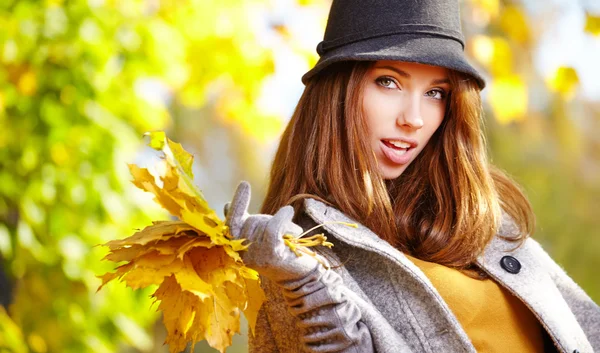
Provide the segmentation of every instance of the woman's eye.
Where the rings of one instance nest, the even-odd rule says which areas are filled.
[[[428,97],[440,100],[444,99],[446,96],[446,92],[442,91],[443,90],[434,89],[436,90],[431,90],[426,93],[426,97],[427,95]]]
[[[392,78],[383,76],[376,79],[376,81],[379,85],[383,87],[392,89],[394,88],[398,88],[398,87],[395,82]]]

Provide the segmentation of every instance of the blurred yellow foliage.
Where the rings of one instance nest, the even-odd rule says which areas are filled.
[[[60,95],[60,100],[63,104],[68,105],[72,104],[75,97],[77,93],[77,89],[72,85],[67,85],[61,90]]]
[[[43,337],[42,337],[38,334],[34,333],[30,333],[28,337],[28,342],[29,346],[34,352],[39,353],[46,353],[48,349],[46,342]]]
[[[527,111],[528,101],[528,97],[527,88],[523,80],[520,76],[514,74],[495,78],[489,89],[489,101],[497,120],[502,124],[507,124],[514,121],[523,119]]]
[[[522,45],[528,45],[531,40],[531,34],[524,10],[514,5],[510,5],[503,9],[500,20],[500,25],[503,31],[507,34],[509,38]]]
[[[225,99],[220,100],[217,110],[224,121],[228,124],[239,127],[245,135],[250,136],[262,143],[268,143],[278,137],[282,131],[283,127],[283,122],[282,117],[260,111],[259,107],[257,107],[255,103],[244,97],[238,91],[238,94],[232,94]]]
[[[242,103],[239,105],[232,105],[229,110],[230,114],[228,115],[231,123],[240,127],[244,134],[253,137],[258,141],[262,143],[267,143],[273,140],[281,134],[283,127],[283,122],[281,117],[257,112],[256,110],[251,110],[247,103]]]
[[[503,76],[513,72],[513,56],[511,47],[507,40],[501,37],[491,37],[483,35],[476,35],[471,41],[471,51],[473,56],[488,69],[493,76]]]
[[[12,353],[27,353],[27,348],[22,339],[23,334],[20,328],[11,318],[6,311],[4,307],[0,304],[0,348],[5,349]]]
[[[589,13],[586,13],[586,18],[585,31],[592,34],[596,36],[600,36],[600,15],[593,15]]]
[[[22,74],[18,80],[17,87],[20,93],[25,96],[30,96],[34,95],[37,90],[37,78],[35,72],[31,71],[32,70],[28,70]]]
[[[323,0],[297,0],[298,5],[307,6],[315,4],[323,3]]]
[[[498,0],[471,0],[472,3],[476,6],[484,11],[491,17],[495,17],[499,15],[500,11],[500,1]]]
[[[488,36],[482,35],[476,35],[471,39],[471,43],[470,47],[473,55],[477,60],[483,64],[488,65],[490,64],[493,58],[494,52],[494,44],[492,38]]]
[[[546,81],[548,85],[553,91],[558,93],[562,95],[564,99],[569,100],[573,98],[579,85],[579,78],[577,73],[575,69],[571,67],[559,67]]]
[[[50,155],[52,160],[56,165],[61,166],[65,165],[69,160],[69,152],[63,143],[59,142],[58,142],[50,147]]]
[[[254,137],[260,142],[265,143],[272,141],[281,134],[283,127],[283,122],[280,116],[260,114],[254,117],[251,115],[246,117],[242,116],[238,123],[240,123],[244,133]]]

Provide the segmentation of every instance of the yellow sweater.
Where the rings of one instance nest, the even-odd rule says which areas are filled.
[[[413,257],[407,256],[416,266],[420,268],[429,279],[453,312],[479,353],[504,352],[544,352],[543,342],[541,325],[533,314],[520,300],[507,290],[489,278],[482,280],[472,278],[457,270],[441,265],[420,260]]]

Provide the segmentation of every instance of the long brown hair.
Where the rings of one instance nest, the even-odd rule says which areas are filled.
[[[418,258],[456,268],[468,268],[498,231],[503,211],[513,219],[521,232],[510,240],[521,242],[532,232],[534,220],[530,204],[517,185],[504,174],[489,163],[482,128],[482,107],[478,86],[468,76],[449,70],[451,89],[443,122],[421,153],[397,179],[384,181],[379,174],[376,161],[368,141],[368,131],[362,111],[363,90],[366,74],[373,62],[355,62],[336,63],[309,82],[283,135],[272,166],[267,194],[260,212],[272,214],[284,205],[292,204],[298,209],[303,198],[312,197],[330,204],[367,227],[400,250]]]

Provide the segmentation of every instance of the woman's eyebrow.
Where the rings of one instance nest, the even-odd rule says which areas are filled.
[[[378,66],[374,68],[379,69],[388,69],[393,71],[397,73],[398,75],[408,79],[412,78],[410,74],[398,68],[392,66],[386,65],[384,66]],[[450,84],[450,80],[446,77],[438,79],[436,79],[432,80],[431,85],[448,84]]]
[[[431,85],[450,84],[450,80],[447,78],[444,78],[440,79],[434,79],[431,83]]]
[[[406,78],[410,79],[411,77],[412,76],[408,73],[395,67],[385,65],[387,66],[379,66],[375,68],[380,69],[387,69],[391,70],[395,72],[399,75]]]

